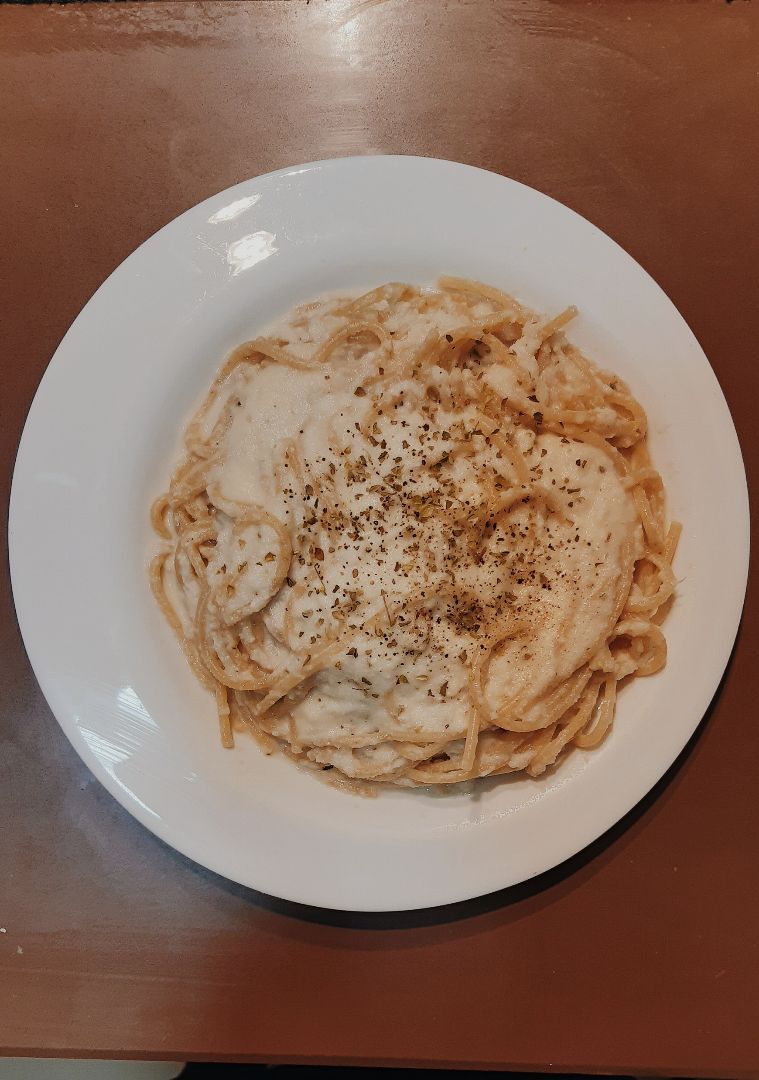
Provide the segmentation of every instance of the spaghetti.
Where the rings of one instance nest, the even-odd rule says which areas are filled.
[[[458,278],[442,278],[433,290],[393,282],[358,297],[321,300],[299,308],[267,336],[244,344],[231,353],[185,433],[185,455],[150,514],[161,547],[151,563],[151,586],[197,677],[215,695],[222,743],[232,747],[236,731],[249,728],[268,754],[277,748],[312,769],[352,784],[445,785],[518,770],[538,777],[572,747],[597,747],[612,725],[619,684],[655,672],[666,662],[666,644],[659,622],[675,588],[672,563],[681,527],[667,523],[664,486],[648,455],[646,414],[619,377],[599,369],[564,337],[575,308],[546,320],[493,287]]]

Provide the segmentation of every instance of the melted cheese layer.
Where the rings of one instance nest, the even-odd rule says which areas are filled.
[[[409,763],[396,746],[406,740],[444,744],[467,735],[469,686],[482,653],[489,651],[482,687],[487,708],[528,719],[552,687],[581,667],[611,630],[641,536],[634,501],[601,449],[504,418],[500,433],[523,455],[531,477],[523,492],[512,462],[479,428],[477,374],[461,371],[462,404],[445,406],[450,373],[432,365],[422,381],[403,372],[379,402],[371,387],[388,355],[383,343],[367,340],[326,366],[305,370],[266,360],[234,375],[236,403],[210,475],[220,508],[241,503],[260,507],[286,525],[294,551],[284,585],[271,596],[273,537],[265,525],[249,526],[243,538],[222,520],[213,564],[238,568],[234,611],[262,611],[267,634],[263,647],[273,668],[297,670],[304,658],[351,629],[350,642],[269,725],[272,734],[306,750],[313,761],[337,767],[349,776],[387,777]],[[295,356],[307,362],[342,323],[325,303],[298,312],[269,331]],[[385,325],[396,353],[411,355],[431,334],[454,332],[461,316],[444,304],[429,313],[400,308]],[[519,370],[495,363],[485,369],[486,384],[505,399],[520,392]],[[487,520],[482,478],[487,474],[502,478],[489,499],[514,500],[494,526]]]

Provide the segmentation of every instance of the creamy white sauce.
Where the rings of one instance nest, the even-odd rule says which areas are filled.
[[[294,667],[353,623],[358,627],[351,642],[313,680],[310,690],[292,704],[292,718],[272,721],[272,733],[307,747],[310,759],[358,776],[389,775],[408,763],[391,744],[420,734],[442,742],[465,737],[469,714],[467,690],[478,635],[461,631],[461,596],[471,597],[475,628],[481,599],[504,594],[503,612],[526,625],[520,637],[503,642],[493,653],[485,683],[485,698],[492,710],[510,701],[522,717],[550,687],[582,665],[611,625],[630,545],[639,550],[641,542],[634,503],[602,450],[558,436],[504,428],[527,458],[533,480],[551,492],[553,511],[537,501],[519,504],[509,518],[509,528],[493,535],[480,565],[469,556],[465,537],[456,537],[436,512],[455,485],[460,505],[481,503],[483,470],[496,466],[508,487],[518,483],[512,468],[479,434],[470,438],[471,454],[446,463],[448,427],[459,423],[476,430],[477,418],[471,407],[440,411],[433,424],[424,413],[425,387],[410,378],[392,387],[403,399],[376,419],[371,441],[357,429],[367,418],[372,396],[361,389],[384,362],[385,350],[371,341],[358,358],[348,349],[343,363],[306,371],[267,361],[247,367],[231,388],[235,403],[211,476],[221,500],[258,505],[287,525],[295,550],[286,585],[270,604],[267,554],[273,543],[267,527],[251,528],[237,551],[230,527],[222,529],[210,570],[246,563],[236,610],[264,611],[269,656],[280,669]],[[268,331],[306,361],[342,321],[311,305]],[[432,329],[444,334],[461,324],[455,310],[425,314],[398,312],[388,322],[396,354],[418,349]],[[503,397],[526,395],[541,377],[527,344],[520,345],[523,375],[504,365],[488,367],[484,379]],[[402,498],[387,497],[392,467],[405,483]],[[431,499],[431,516],[420,503],[419,519],[409,509],[410,496]],[[445,385],[447,373],[431,370],[425,385]],[[450,595],[456,594],[456,619],[445,616]],[[443,485],[432,468],[443,460]]]

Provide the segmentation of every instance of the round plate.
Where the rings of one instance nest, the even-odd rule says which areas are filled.
[[[138,820],[179,851],[230,879],[289,900],[339,909],[394,910],[438,905],[479,895],[525,880],[569,858],[620,819],[664,773],[692,735],[717,687],[736,634],[745,590],[749,539],[746,481],[735,430],[715,376],[687,325],[655,282],[613,241],[569,209],[524,185],[474,168],[425,158],[377,157],[318,162],[247,181],[192,208],[146,242],[109,277],[73,324],[43,378],[26,424],[15,469],[10,522],[12,581],[21,629],[39,682],[64,732],[93,773]],[[385,790],[375,799],[358,799],[331,788],[278,757],[267,758],[244,736],[232,753],[219,746],[214,703],[196,683],[149,592],[146,569],[151,543],[149,503],[164,488],[184,424],[228,351],[299,302],[334,289],[368,288],[391,279],[430,284],[440,273],[471,277],[499,286],[545,313],[576,303],[581,312],[569,335],[603,366],[622,374],[649,413],[653,456],[669,489],[671,514],[685,526],[676,564],[678,596],[665,624],[670,656],[665,670],[624,689],[611,737],[593,752],[575,752],[547,777],[489,780],[467,792]]]

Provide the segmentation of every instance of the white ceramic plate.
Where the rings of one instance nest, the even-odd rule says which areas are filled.
[[[749,529],[745,475],[734,426],[714,374],[687,325],[654,281],[606,235],[564,206],[519,183],[462,165],[425,159],[377,157],[317,162],[247,181],[189,210],[146,242],[111,275],[72,325],[42,380],[23,434],[13,483],[10,534],[13,587],[22,633],[39,682],[64,731],[92,772],[138,820],[182,853],[227,877],[282,898],[340,909],[391,910],[438,905],[486,893],[530,878],[570,857],[621,818],[665,772],[694,732],[719,682],[736,634],[746,585]],[[557,311],[574,302],[582,311],[570,334],[590,354],[628,380],[650,415],[653,454],[670,491],[672,513],[685,527],[676,566],[680,589],[666,624],[670,658],[664,672],[624,689],[612,735],[597,751],[574,753],[557,772],[538,781],[522,778],[485,782],[473,794],[388,790],[375,800],[356,799],[322,784],[280,758],[266,758],[244,737],[232,753],[219,747],[213,702],[197,685],[147,588],[148,504],[164,486],[184,423],[228,350],[292,306],[327,290],[373,286],[389,279],[431,283],[440,273],[474,277],[502,287],[542,311]]]

